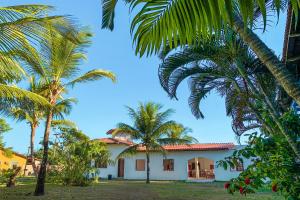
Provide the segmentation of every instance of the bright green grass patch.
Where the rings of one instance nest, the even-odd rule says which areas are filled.
[[[86,187],[78,187],[64,186],[49,184],[46,185],[46,195],[42,197],[33,197],[32,194],[34,190],[34,181],[27,180],[21,183],[24,185],[19,185],[14,188],[8,188],[0,187],[0,200],[17,200],[21,199],[30,200],[40,199],[45,200],[86,200],[84,199],[93,200],[140,200],[216,200],[282,200],[284,199],[269,191],[260,192],[256,194],[248,195],[246,197],[239,194],[231,195],[226,193],[226,192],[223,188],[223,183],[218,182],[212,183],[191,183],[167,181],[154,181],[150,184],[145,184],[144,181],[100,181],[99,183]]]

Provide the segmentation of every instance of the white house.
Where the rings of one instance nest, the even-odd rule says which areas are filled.
[[[233,151],[238,148],[242,148],[243,147],[232,143],[212,143],[208,144],[175,145],[163,146],[167,152],[166,157],[159,152],[151,152],[150,157],[150,180],[175,180],[198,181],[225,181],[238,176],[241,171],[249,164],[250,160],[244,160],[244,163],[239,166],[235,169],[230,169],[226,170],[220,167],[217,167],[216,162],[223,159],[228,156],[232,155]],[[114,165],[98,166],[101,178],[107,178],[110,174],[113,178],[134,179],[132,180],[145,179],[146,177],[146,160],[145,149],[141,147],[138,153],[130,157],[120,158],[116,160],[117,156],[129,146],[135,144],[126,135],[119,135],[109,138],[100,138],[99,140],[107,144],[111,155],[111,159],[116,161]],[[112,130],[107,133],[111,134]]]

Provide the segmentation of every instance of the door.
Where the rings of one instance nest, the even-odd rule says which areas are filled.
[[[125,159],[122,158],[118,159],[118,177],[124,177],[124,160]]]

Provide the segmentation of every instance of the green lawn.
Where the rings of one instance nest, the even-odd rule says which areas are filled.
[[[66,200],[83,200],[81,199],[94,200],[98,199],[105,200],[160,200],[158,199],[167,200],[236,200],[240,199],[247,200],[282,200],[284,199],[268,191],[261,192],[244,197],[239,194],[231,195],[226,193],[226,192],[223,188],[223,183],[195,183],[173,182],[161,182],[163,181],[155,182],[155,181],[148,185],[141,181],[104,181],[92,186],[86,187],[68,187],[57,185],[52,185],[48,184],[46,188],[47,194],[42,197],[33,197],[32,193],[34,189],[34,184],[28,182],[23,185],[19,185],[14,188],[8,188],[0,187],[0,200],[15,200],[26,199],[31,200],[40,199],[57,200],[61,199]]]

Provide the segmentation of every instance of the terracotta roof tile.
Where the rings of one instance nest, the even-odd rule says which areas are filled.
[[[229,150],[234,148],[236,146],[232,143],[202,143],[204,144],[199,144],[181,145],[165,145],[164,148],[165,150],[170,151],[201,151],[218,150]],[[145,151],[145,147],[139,147],[139,151]]]
[[[105,143],[108,144],[122,144],[129,145],[133,145],[134,143],[128,140],[121,139],[117,138],[99,138],[101,139],[97,139],[100,140],[100,141]]]
[[[224,150],[229,150],[234,148],[236,146],[232,143],[201,143],[203,144],[199,144],[181,145],[166,145],[164,146],[165,150],[170,151],[197,151]],[[128,140],[125,140],[117,138],[100,138],[99,140],[107,144],[118,144],[133,145],[134,143]],[[141,146],[137,149],[140,151],[145,151],[145,147]]]

